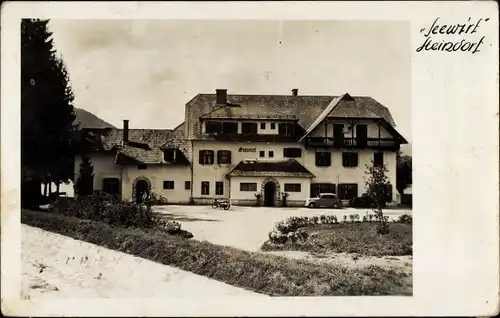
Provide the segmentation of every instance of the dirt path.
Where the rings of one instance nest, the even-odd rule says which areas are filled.
[[[32,227],[22,224],[22,292],[24,298],[56,297],[67,298],[73,297],[132,298],[209,296],[265,296],[169,266],[164,265],[116,251]]]

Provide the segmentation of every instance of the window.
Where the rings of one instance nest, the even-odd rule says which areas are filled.
[[[117,178],[103,178],[102,183],[102,190],[107,193],[110,194],[116,195],[119,194],[119,179]]]
[[[284,186],[285,192],[301,192],[301,185],[300,183],[288,184],[285,183]]]
[[[344,137],[344,124],[334,124],[333,127],[333,137],[336,138],[340,138]]]
[[[343,166],[346,167],[357,167],[358,165],[358,153],[354,152],[345,152],[342,154],[342,158]]]
[[[217,160],[218,164],[230,164],[231,162],[231,151],[227,150],[219,150],[217,153]]]
[[[358,196],[358,185],[356,184],[340,184],[339,187],[339,198],[343,200],[349,200],[353,198]]]
[[[278,131],[279,135],[288,136],[293,136],[294,134],[295,128],[295,124],[291,123],[280,123],[278,127]]]
[[[238,131],[238,123],[236,122],[223,122],[222,127],[222,132],[220,133],[227,134],[236,134]]]
[[[217,182],[216,183],[216,195],[223,195],[224,193],[224,183],[220,181],[219,181]]]
[[[269,158],[273,158],[274,156],[274,151],[269,151],[268,154]]]
[[[174,181],[163,181],[163,189],[174,189]]]
[[[243,124],[242,122],[242,134],[257,134],[257,123],[244,122]]]
[[[191,182],[189,181],[185,181],[185,190],[190,190],[191,188]]]
[[[176,153],[175,149],[165,149],[164,152],[164,161],[167,162],[175,162]]]
[[[201,194],[204,195],[209,195],[210,193],[210,185],[208,181],[202,181],[201,184]]]
[[[202,164],[213,164],[214,162],[214,151],[210,150],[200,150],[199,153],[199,163]]]
[[[384,165],[383,158],[383,153],[381,152],[377,152],[375,153],[374,154],[374,166],[377,167],[382,167]]]
[[[264,130],[265,128],[266,130],[266,123],[260,123],[260,129]]]
[[[257,183],[240,183],[240,191],[257,191]]]
[[[141,170],[145,170],[147,169],[147,165],[145,164],[138,164],[137,169]]]
[[[275,123],[271,123],[270,126],[271,130],[277,129],[276,128],[276,124]]]
[[[316,161],[316,166],[331,166],[331,153],[329,152],[316,152],[315,163]]]
[[[208,121],[206,123],[206,133],[212,134],[215,133],[220,133],[222,130],[222,122]]]
[[[312,183],[310,189],[310,197],[316,197],[321,193],[336,193],[336,185],[332,183]]]
[[[301,148],[284,148],[283,151],[283,157],[290,158],[298,158],[302,156],[302,152]]]
[[[207,121],[206,124],[206,133],[213,134],[233,134],[237,133],[238,127],[238,126],[237,122],[229,122],[211,121]]]
[[[262,157],[260,158],[265,157],[265,151],[259,151],[259,157]]]

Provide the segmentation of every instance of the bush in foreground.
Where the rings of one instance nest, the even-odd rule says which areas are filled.
[[[48,213],[28,211],[23,211],[22,216],[23,223],[123,252],[164,264],[173,266],[236,286],[273,296],[310,296],[379,295],[411,295],[411,277],[404,273],[375,266],[354,270],[331,264],[318,265],[307,261],[291,260],[283,257],[248,252],[229,247],[215,245],[210,243],[182,239],[154,229],[116,228],[101,223]]]
[[[91,195],[83,196],[77,199],[73,199],[61,198],[52,205],[49,211],[55,213],[78,218],[91,220],[104,223],[114,227],[131,227],[147,229],[160,229],[166,231],[170,234],[175,234],[187,238],[191,238],[194,236],[190,233],[181,229],[181,224],[175,221],[166,220],[156,213],[154,213],[150,205],[141,205],[130,202],[122,201],[111,195],[101,192],[96,192]]]

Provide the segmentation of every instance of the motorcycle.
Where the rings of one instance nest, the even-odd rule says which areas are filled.
[[[230,207],[230,201],[225,199],[214,199],[211,206],[215,209],[216,208],[220,208],[226,210],[228,210]]]

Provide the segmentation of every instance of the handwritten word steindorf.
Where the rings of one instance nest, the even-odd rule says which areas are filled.
[[[484,19],[480,18],[475,22],[471,23],[471,18],[468,19],[468,23],[460,24],[438,24],[440,17],[437,17],[428,29],[424,28],[420,29],[420,33],[424,33],[425,40],[416,50],[416,52],[427,51],[438,51],[453,52],[458,51],[475,53],[480,52],[480,47],[484,42],[486,36],[482,36],[477,42],[467,38],[478,32],[481,22],[487,22],[489,18]],[[456,40],[450,41],[448,38],[440,41],[435,39],[437,36],[461,36],[461,40]]]

